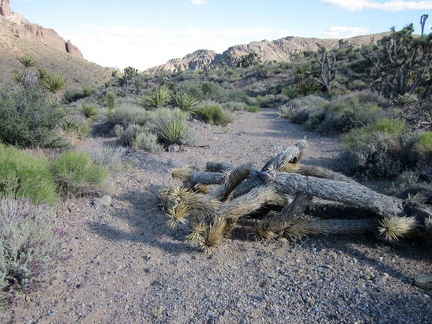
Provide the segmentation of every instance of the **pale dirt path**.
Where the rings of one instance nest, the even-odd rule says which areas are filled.
[[[165,225],[166,218],[157,203],[156,194],[159,189],[177,184],[169,175],[170,164],[190,165],[203,169],[207,161],[224,161],[235,166],[254,160],[259,168],[271,157],[287,146],[295,143],[307,136],[310,142],[302,162],[331,167],[331,158],[337,156],[338,148],[335,138],[319,137],[277,118],[276,110],[264,110],[257,114],[244,112],[239,114],[228,132],[223,132],[221,128],[194,122],[193,126],[201,135],[199,144],[209,147],[191,147],[182,152],[168,153],[156,156],[130,150],[126,158],[135,165],[115,175],[112,207],[95,209],[88,199],[65,202],[58,220],[73,236],[70,246],[72,255],[66,277],[44,290],[30,296],[15,310],[15,323],[283,323],[296,322],[319,323],[376,323],[381,322],[420,323],[431,322],[430,295],[412,285],[412,279],[416,274],[430,270],[430,257],[427,251],[408,243],[396,248],[388,246],[372,237],[310,237],[297,242],[257,242],[249,239],[243,230],[234,231],[232,239],[226,239],[213,254],[207,255],[199,251],[198,247],[185,240],[186,231],[171,231]]]

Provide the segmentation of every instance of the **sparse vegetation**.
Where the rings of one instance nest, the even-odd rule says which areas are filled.
[[[205,123],[218,125],[223,126],[225,126],[232,122],[232,117],[225,112],[220,106],[216,105],[206,105],[194,110],[194,114],[200,119],[204,121]]]
[[[51,171],[54,180],[58,187],[59,192],[66,197],[72,197],[95,194],[97,192],[105,189],[106,181],[109,176],[109,171],[105,166],[94,163],[89,154],[69,151],[62,154],[55,159],[51,165]]]
[[[47,285],[53,280],[61,276],[60,264],[66,260],[68,256],[65,247],[66,240],[65,233],[54,224],[55,209],[43,204],[34,205],[29,200],[23,199],[13,200],[15,199],[0,196],[0,304],[14,304],[27,295]]]
[[[50,204],[56,204],[58,201],[56,186],[49,169],[49,159],[36,156],[30,152],[23,151],[13,147],[7,147],[0,143],[0,197],[5,196],[16,198],[21,198],[30,199],[33,203],[38,204],[44,202]]]
[[[55,217],[54,206],[66,197],[95,196],[106,190],[106,182],[110,174],[121,170],[125,147],[159,154],[171,144],[186,145],[192,143],[191,119],[199,119],[208,124],[217,126],[224,133],[228,132],[235,117],[241,111],[257,112],[278,107],[279,118],[286,118],[288,122],[303,125],[307,130],[341,137],[343,142],[340,167],[347,174],[375,180],[391,180],[393,188],[408,188],[425,179],[431,179],[432,147],[430,89],[431,34],[415,38],[411,24],[398,32],[394,31],[378,42],[354,49],[341,39],[338,48],[296,54],[292,62],[262,62],[258,54],[250,53],[236,59],[221,61],[217,67],[207,66],[198,71],[161,72],[153,75],[140,73],[130,66],[122,72],[111,71],[112,79],[99,89],[94,81],[84,84],[70,74],[54,72],[36,66],[38,62],[26,54],[19,60],[24,69],[11,75],[16,86],[0,90],[0,232],[0,302],[9,303],[43,285],[56,276],[56,264],[65,258],[62,234],[52,224]],[[206,218],[197,212],[188,223],[190,206],[178,202],[186,200],[194,207],[202,202],[194,188],[183,192],[169,192],[176,206],[167,206],[170,227],[190,227],[189,239],[200,241],[206,250],[218,245],[223,235],[231,233],[233,224],[242,216],[255,211],[249,196],[241,197],[243,209],[228,220],[216,213],[222,204],[229,203],[231,198],[215,202],[212,196],[204,202],[211,205]],[[304,235],[335,231],[334,227],[314,219],[297,220],[282,228],[277,219],[260,219],[255,235],[260,238],[299,238]],[[386,239],[397,239],[415,226],[414,218],[389,218],[379,219],[379,233]],[[115,137],[108,146],[98,145],[74,151],[72,140],[67,145],[65,137],[73,135],[79,140],[92,136]],[[253,193],[281,207],[281,197],[259,187]],[[306,168],[296,164],[288,172],[295,170],[305,172]],[[226,211],[234,211],[225,205]]]

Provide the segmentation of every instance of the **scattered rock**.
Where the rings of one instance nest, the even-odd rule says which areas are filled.
[[[168,152],[178,152],[180,150],[180,146],[176,144],[171,144],[173,145],[168,146]]]
[[[99,198],[95,198],[92,202],[92,204],[96,206],[96,208],[103,207],[107,207],[111,206],[112,201],[112,197],[108,195],[105,195]]]

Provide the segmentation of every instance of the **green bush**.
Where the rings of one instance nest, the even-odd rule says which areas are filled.
[[[242,102],[235,101],[231,101],[226,103],[222,106],[228,111],[241,111],[248,110],[249,108],[249,107],[246,103]],[[214,102],[213,104],[215,104]],[[256,105],[255,107],[257,107]]]
[[[227,125],[233,121],[233,118],[226,113],[220,106],[216,105],[206,105],[195,110],[194,112],[197,116],[197,117],[203,121],[208,124],[213,124],[222,126],[226,126]]]
[[[33,205],[27,200],[18,200],[2,197],[0,203],[0,304],[11,304],[19,300],[22,295],[31,293],[48,284],[53,280],[61,276],[60,263],[66,260],[68,256],[65,251],[65,233],[55,227],[55,210],[43,204]]]
[[[418,137],[417,143],[415,145],[415,149],[420,158],[428,163],[432,163],[432,132],[422,132]]]
[[[343,148],[342,159],[346,173],[361,175],[370,178],[394,178],[404,171],[414,168],[416,163],[411,153],[410,142],[405,143],[401,137],[405,125],[403,121],[383,118],[366,127],[353,129],[343,137]]]
[[[115,101],[116,97],[115,93],[111,92],[109,92],[105,95],[105,99],[106,103],[108,109],[114,109],[115,105]]]
[[[27,198],[32,200],[36,204],[43,202],[50,204],[56,204],[58,200],[56,186],[52,178],[49,168],[49,161],[46,159],[12,147],[7,147],[0,143],[0,196],[9,196],[19,198]]]
[[[382,119],[377,120],[367,128],[371,131],[375,131],[385,133],[393,137],[394,138],[398,138],[406,129],[406,125],[404,120],[400,119],[380,118]]]
[[[67,197],[89,195],[99,191],[103,189],[109,176],[109,170],[104,166],[95,164],[89,154],[69,151],[58,156],[51,164],[51,172],[60,192]]]
[[[131,124],[136,124],[142,126],[146,124],[149,118],[149,113],[142,108],[136,105],[129,103],[122,103],[116,108],[112,110],[108,110],[106,115],[107,123],[113,127],[116,125],[121,125],[125,127],[129,126]]]
[[[338,96],[330,102],[324,107],[324,112],[325,116],[317,129],[318,132],[323,133],[341,133],[346,132],[354,128],[366,126],[374,122],[381,115],[381,108],[375,103],[366,103],[360,102],[358,97],[346,96]]]
[[[133,142],[135,141],[139,133],[143,131],[142,127],[136,124],[131,124],[126,127],[126,128],[119,126],[120,127],[115,127],[115,134],[117,137],[117,141],[116,139],[117,144],[127,147],[132,147]]]
[[[159,141],[166,145],[175,144],[180,144],[184,143],[186,136],[188,132],[187,121],[189,114],[183,111],[178,108],[172,110],[165,108],[157,111],[157,115],[154,117],[153,124],[153,128],[158,137]]]
[[[65,114],[65,110],[58,105],[50,101],[47,95],[37,89],[25,91],[10,89],[0,90],[0,141],[24,148],[29,147],[61,147],[66,145],[64,141],[59,134]]]
[[[316,131],[322,133],[343,133],[357,127],[361,127],[369,125],[375,121],[382,113],[381,105],[383,104],[368,92],[360,93],[352,93],[335,97],[330,101],[316,95],[311,95],[290,101],[289,105],[290,109],[288,117],[292,123],[303,124],[307,129]]]
[[[253,112],[255,113],[260,111],[261,110],[260,107],[256,106],[250,106],[249,108],[248,106],[248,110],[249,112]]]
[[[136,137],[132,143],[132,147],[136,149],[141,149],[151,153],[159,153],[163,152],[163,146],[161,146],[158,142],[158,137],[157,135],[150,132],[140,132],[142,133],[138,133]]]

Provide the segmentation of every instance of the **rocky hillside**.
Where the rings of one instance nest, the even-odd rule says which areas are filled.
[[[295,37],[291,36],[271,41],[267,40],[259,41],[255,41],[248,44],[236,45],[229,48],[221,54],[218,54],[212,50],[199,50],[187,55],[183,58],[171,59],[165,64],[157,66],[147,70],[148,72],[153,73],[161,71],[171,71],[173,72],[188,69],[194,70],[197,69],[202,69],[203,66],[218,65],[220,61],[225,61],[229,66],[234,65],[237,60],[244,55],[253,52],[258,54],[262,62],[283,61],[292,61],[296,55],[308,51],[316,51],[319,47],[334,48],[339,46],[339,39],[323,39]],[[387,34],[385,33],[371,35],[359,36],[346,39],[348,45],[356,47],[370,43],[372,38],[375,42]]]
[[[31,55],[35,60],[38,67],[42,67],[54,73],[60,73],[65,76],[68,80],[69,87],[78,89],[88,86],[100,86],[112,75],[110,70],[84,60],[81,51],[68,40],[67,41],[62,38],[52,29],[47,28],[32,23],[20,14],[15,13],[11,10],[9,0],[2,0],[0,8],[0,60],[2,67],[0,74],[0,86],[10,82],[13,71],[18,71],[22,70],[22,65],[17,59],[24,55]]]

